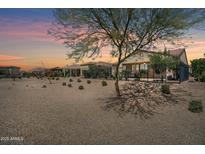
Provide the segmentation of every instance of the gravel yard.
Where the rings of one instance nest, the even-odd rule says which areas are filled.
[[[0,79],[0,138],[1,136],[0,144],[205,144],[205,112],[197,113],[193,113],[188,110],[188,104],[191,99],[201,99],[205,108],[205,83],[191,82],[185,82],[181,84],[171,84],[171,92],[175,94],[179,97],[180,101],[176,103],[166,104],[160,105],[157,109],[154,115],[147,119],[142,119],[131,114],[127,114],[120,116],[116,111],[112,110],[108,111],[104,109],[104,99],[115,95],[114,85],[113,81],[108,81],[108,86],[102,87],[101,80],[91,80],[91,84],[87,84],[87,80],[83,79],[78,83],[76,78],[72,83],[72,87],[62,85],[63,82],[69,83],[69,79],[52,80],[52,84],[49,84],[48,80],[38,80],[34,78],[18,80],[14,82],[8,79]],[[79,84],[84,86],[83,90],[78,90]],[[41,87],[46,84],[46,88]]]

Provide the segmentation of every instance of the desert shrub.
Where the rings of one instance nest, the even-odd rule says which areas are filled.
[[[47,86],[45,85],[43,85],[42,88],[47,88]]]
[[[83,90],[84,88],[81,84],[79,87],[80,90]]]
[[[200,79],[201,82],[205,82],[205,75],[203,76],[201,76]]]
[[[24,77],[28,78],[32,77],[32,73],[28,72],[25,72],[21,75]]]
[[[56,80],[59,80],[59,77],[57,77]]]
[[[52,77],[52,80],[55,80],[55,77]]]
[[[78,79],[77,82],[81,82],[81,79]]]
[[[205,70],[205,59],[203,58],[199,58],[201,59],[195,59],[191,61],[192,75],[194,77],[200,79],[201,76]]]
[[[73,82],[73,78],[72,80],[70,77],[69,82]]]
[[[165,84],[161,86],[161,92],[166,94],[170,94],[171,93],[170,90],[170,86],[166,84]]]
[[[72,84],[68,84],[68,87],[72,87]]]
[[[107,82],[103,80],[102,83],[101,81],[102,86],[107,86]]]
[[[205,73],[204,71],[200,77],[200,81],[202,82],[205,82]]]
[[[202,102],[199,100],[193,100],[190,102],[189,103],[188,111],[189,109],[190,111],[196,113],[204,111],[203,110]]]
[[[91,80],[87,80],[87,83],[90,84],[91,82]]]
[[[66,82],[63,82],[62,85],[65,86],[66,86]]]

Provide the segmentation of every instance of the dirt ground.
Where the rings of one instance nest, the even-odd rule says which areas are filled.
[[[70,83],[68,79],[63,79],[52,81],[53,83],[49,84],[48,80],[39,80],[31,78],[27,79],[18,80],[14,82],[8,79],[0,79],[0,144],[205,144],[205,111],[200,113],[193,113],[188,110],[188,102],[193,99],[201,99],[205,109],[205,83],[193,82],[184,82],[181,84],[171,84],[171,92],[177,95],[180,101],[176,103],[159,106],[157,113],[148,119],[143,119],[136,117],[131,114],[127,114],[121,117],[118,113],[112,110],[108,111],[104,109],[104,99],[115,95],[114,85],[113,81],[108,81],[108,86],[102,87],[100,80],[91,80],[92,84],[87,84],[84,79],[79,84],[75,78],[70,89],[68,86],[62,86],[62,82]],[[79,85],[83,85],[85,89],[81,90],[77,89]],[[41,88],[45,84],[48,88]]]

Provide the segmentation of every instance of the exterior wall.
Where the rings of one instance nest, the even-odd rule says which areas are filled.
[[[110,78],[112,74],[112,67],[111,65],[97,64],[90,64],[88,65],[82,65],[81,68],[82,73],[82,77],[89,78]]]
[[[59,76],[59,77],[64,75],[63,70],[64,69],[51,69],[50,72],[51,76]]]
[[[189,66],[182,63],[180,65],[180,72],[179,77],[180,81],[184,81],[189,79]]]
[[[148,61],[149,61],[149,55],[151,55],[151,53],[142,52],[140,53],[139,53],[130,57],[129,58],[125,60],[126,61],[122,63],[124,64],[129,63],[137,63],[135,62],[142,63]]]
[[[185,64],[188,65],[186,54],[184,51],[180,57],[180,61]]]

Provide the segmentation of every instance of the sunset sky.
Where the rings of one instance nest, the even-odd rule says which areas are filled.
[[[29,70],[36,67],[53,67],[57,66],[61,67],[75,62],[71,60],[66,60],[66,48],[60,43],[55,41],[52,37],[47,35],[47,32],[52,23],[53,19],[52,9],[0,9],[0,66],[19,66],[25,70]],[[205,26],[198,30],[193,30],[189,32],[192,34],[192,39],[187,42],[187,47],[186,49],[189,62],[191,59],[203,57],[205,52]],[[107,54],[103,55],[96,60],[105,61],[112,61],[111,55]]]

